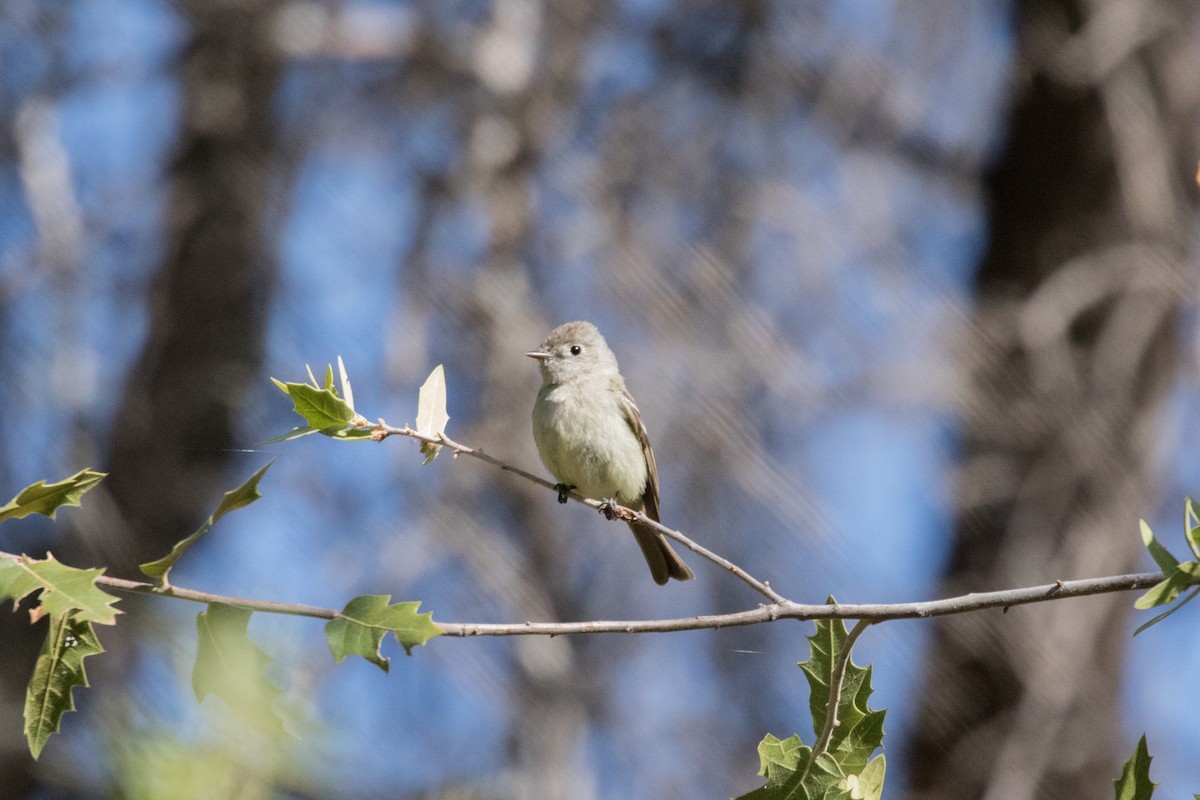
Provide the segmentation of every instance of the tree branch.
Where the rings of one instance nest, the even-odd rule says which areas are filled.
[[[543,487],[558,493],[556,485],[541,477],[489,455],[479,448],[473,448],[457,442],[442,434],[435,437],[423,434],[408,426],[398,427],[391,426],[381,419],[376,423],[371,423],[360,416],[354,421],[354,427],[372,431],[374,441],[380,441],[392,435],[405,436],[425,443],[445,446],[452,451],[453,456],[466,455],[512,473]],[[611,509],[616,510],[612,518],[627,521],[635,520],[652,528],[667,537],[675,540],[697,554],[736,576],[775,604],[787,602],[786,598],[771,588],[768,582],[757,579],[732,562],[699,544],[680,532],[651,519],[642,513],[626,507],[614,504]],[[567,496],[598,511],[602,509],[602,502],[568,491]]]
[[[896,619],[944,616],[1083,596],[1148,588],[1165,579],[1165,573],[1154,572],[1057,582],[1047,585],[972,594],[938,600],[888,604],[800,604],[788,600],[733,613],[657,620],[499,623],[473,623],[435,622],[443,635],[456,637],[534,635],[552,636],[572,634],[669,632],[757,625],[781,620],[852,619],[873,623]],[[122,592],[170,597],[200,603],[219,603],[258,612],[308,617],[329,620],[341,617],[341,611],[310,605],[276,602],[204,592],[173,585],[165,586],[101,575],[95,579],[97,585]],[[0,551],[0,559],[17,555]]]
[[[435,622],[443,635],[458,637],[531,635],[552,636],[572,634],[669,632],[757,625],[781,620],[858,619],[853,636],[857,637],[869,624],[895,619],[944,616],[1046,601],[1148,588],[1167,578],[1163,572],[1141,573],[1077,580],[1060,580],[1048,585],[971,594],[938,600],[887,604],[801,604],[788,599],[735,564],[691,540],[686,536],[633,510],[618,506],[615,517],[642,522],[738,577],[772,602],[754,608],[731,613],[656,620],[560,622],[490,623]],[[218,594],[172,586],[99,575],[95,584],[120,592],[162,596],[200,603],[218,603],[253,611],[331,620],[342,617],[341,611],[304,604],[286,603]],[[394,434],[449,448],[454,456],[467,455],[553,491],[558,491],[549,481],[494,457],[480,449],[468,447],[441,434],[429,437],[407,426],[396,428],[380,420],[376,425],[357,415],[352,426],[370,430],[377,442]],[[603,503],[568,492],[572,499],[600,511]],[[15,554],[0,551],[0,558],[17,558]]]
[[[452,636],[555,635],[594,633],[641,633],[709,629],[765,624],[779,620],[854,619],[872,622],[953,615],[995,608],[1007,609],[1013,606],[1099,594],[1148,588],[1165,579],[1165,573],[1152,572],[1068,581],[1059,581],[1046,585],[965,595],[938,600],[888,604],[804,604],[787,601],[733,613],[658,620],[628,621],[597,621],[565,623],[478,624],[438,623],[444,634]]]

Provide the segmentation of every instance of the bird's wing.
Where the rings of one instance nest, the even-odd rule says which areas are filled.
[[[655,460],[648,436],[639,411],[633,399],[624,387],[621,387],[618,395],[621,408],[627,420],[638,439],[642,447],[648,470],[648,479],[642,498],[644,506],[644,513],[652,520],[659,521],[659,501],[658,478]]]

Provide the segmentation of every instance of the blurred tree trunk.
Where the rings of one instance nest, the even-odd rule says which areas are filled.
[[[536,218],[533,195],[535,172],[548,146],[546,128],[568,127],[580,101],[576,81],[586,45],[609,13],[609,4],[571,1],[548,4],[497,3],[489,20],[472,35],[468,51],[437,35],[423,38],[405,72],[398,74],[398,88],[409,104],[452,101],[465,157],[424,180],[416,238],[403,263],[406,314],[419,316],[442,306],[452,339],[473,343],[460,349],[460,371],[478,378],[481,409],[463,436],[471,441],[510,442],[531,457],[530,404],[540,379],[536,368],[512,370],[513,360],[538,344],[549,328],[536,314],[532,287],[525,274]],[[562,512],[539,491],[520,482],[498,483],[480,471],[454,470],[436,516],[442,540],[502,605],[512,603],[511,613],[554,619],[577,619],[584,616],[562,563]],[[598,682],[582,665],[589,642],[524,638],[513,644],[508,706],[511,717],[503,782],[512,798],[584,798],[596,795],[593,779],[582,760],[589,708]],[[489,243],[470,285],[441,286],[429,276],[436,246],[429,237],[441,216],[458,213],[465,197],[478,199],[488,221]],[[515,527],[485,522],[499,517],[522,521]]]
[[[956,540],[942,591],[945,595],[1136,570],[1140,562],[1136,520],[1155,509],[1156,421],[1176,370],[1177,310],[1186,289],[1186,196],[1194,169],[1194,104],[1180,76],[1197,74],[1197,57],[1176,32],[1194,12],[1186,4],[1114,3],[1084,0],[1026,0],[1019,4],[1016,97],[1007,149],[989,180],[991,245],[978,276],[975,337],[966,354],[969,386],[962,412],[964,430]],[[1125,755],[1118,705],[1132,597],[1116,594],[1079,603],[1062,603],[940,620],[930,645],[922,707],[907,749],[913,797],[1007,799],[1105,797]]]
[[[168,249],[150,296],[150,327],[144,349],[132,372],[116,419],[107,486],[123,524],[98,547],[101,561],[117,571],[134,571],[136,563],[164,552],[209,513],[214,494],[227,482],[224,473],[234,447],[239,446],[237,420],[244,396],[259,376],[267,308],[276,273],[275,256],[262,221],[270,200],[270,167],[276,147],[278,126],[272,121],[270,104],[279,78],[279,63],[270,41],[269,28],[276,2],[214,3],[196,1],[182,5],[194,33],[181,65],[185,96],[182,140],[170,174],[174,191],[167,217]]]
[[[273,252],[264,245],[263,215],[269,201],[268,165],[272,163],[277,127],[270,119],[270,105],[280,70],[267,33],[275,2],[212,3],[195,1],[180,6],[191,27],[191,39],[180,59],[184,100],[180,146],[169,173],[173,191],[166,214],[166,250],[149,298],[149,328],[143,350],[132,370],[114,425],[107,479],[73,521],[78,535],[55,549],[61,560],[80,565],[105,564],[111,573],[135,575],[137,563],[164,553],[211,511],[233,449],[238,446],[237,418],[242,399],[259,374],[267,304],[276,274]],[[0,799],[75,795],[63,786],[74,770],[54,766],[55,748],[49,747],[37,769],[19,737],[26,670],[3,682],[0,729],[9,733],[0,761]],[[30,641],[28,619],[8,614],[0,616],[0,633],[5,663],[32,665],[38,643]],[[56,788],[39,787],[43,770]],[[97,797],[96,786],[79,793]],[[102,636],[110,646],[114,631]]]

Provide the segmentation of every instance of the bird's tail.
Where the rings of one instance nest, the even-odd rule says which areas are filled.
[[[649,567],[653,578],[657,584],[663,585],[673,578],[682,582],[694,578],[694,574],[670,545],[662,534],[647,526],[631,521],[629,525],[641,549]]]

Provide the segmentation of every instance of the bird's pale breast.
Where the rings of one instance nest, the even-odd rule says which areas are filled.
[[[544,465],[560,482],[574,486],[579,493],[594,499],[617,498],[627,504],[638,501],[645,489],[648,473],[641,445],[620,408],[616,395],[606,388],[589,389],[555,385],[543,387],[534,411],[535,442]]]

